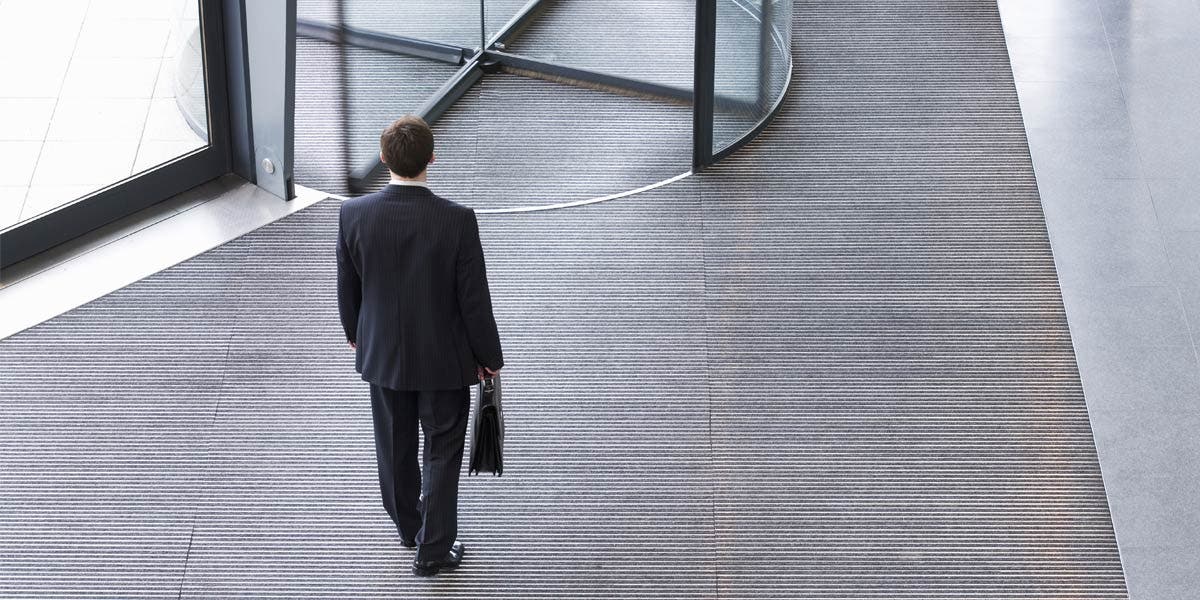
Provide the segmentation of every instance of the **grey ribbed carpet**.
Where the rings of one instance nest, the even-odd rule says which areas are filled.
[[[803,0],[795,8],[796,81],[779,119],[755,142],[707,173],[632,198],[561,211],[480,219],[505,350],[508,463],[504,478],[464,478],[461,508],[467,564],[455,574],[417,581],[377,498],[368,400],[341,335],[332,294],[336,203],[327,201],[0,343],[0,597],[333,598],[1126,598],[1125,588],[995,3],[984,0],[827,2]]]

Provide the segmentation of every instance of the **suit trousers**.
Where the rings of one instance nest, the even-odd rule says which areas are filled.
[[[378,468],[383,505],[404,541],[418,544],[417,560],[441,560],[446,556],[457,536],[457,509],[458,491],[470,405],[470,387],[435,391],[398,391],[372,384],[370,387]],[[418,424],[424,435],[423,467],[418,466]]]

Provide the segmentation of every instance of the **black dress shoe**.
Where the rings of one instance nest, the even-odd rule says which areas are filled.
[[[457,568],[461,563],[465,551],[465,547],[461,542],[455,541],[451,549],[442,560],[422,561],[414,560],[412,567],[413,574],[417,576],[427,577],[436,575],[443,569],[451,570]]]

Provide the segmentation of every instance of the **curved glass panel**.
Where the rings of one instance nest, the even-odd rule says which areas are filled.
[[[791,0],[717,0],[713,151],[717,153],[735,143],[748,134],[772,111],[786,89],[792,65],[790,48],[792,5]]]

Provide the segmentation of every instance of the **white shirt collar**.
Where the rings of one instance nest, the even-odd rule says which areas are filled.
[[[424,181],[410,180],[404,180],[392,177],[389,182],[390,185],[420,187],[429,188],[428,184]]]

